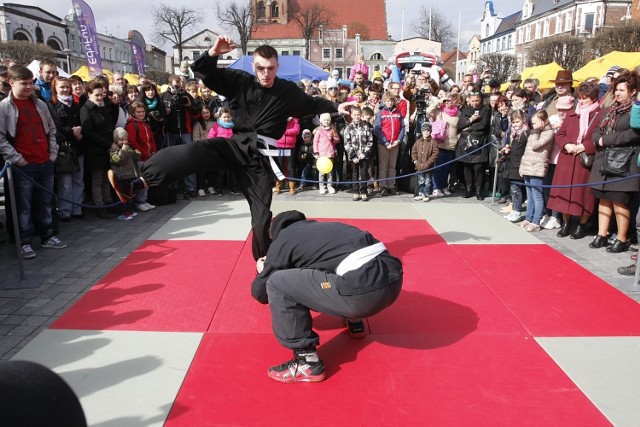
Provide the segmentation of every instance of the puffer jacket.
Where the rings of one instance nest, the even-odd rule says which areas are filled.
[[[334,158],[336,153],[335,147],[340,141],[339,137],[332,128],[326,129],[321,128],[323,127],[318,127],[314,136],[314,140],[313,145],[314,153],[321,157],[325,157]]]
[[[344,134],[345,150],[348,160],[352,161],[359,158],[369,159],[371,155],[371,151],[373,146],[373,135],[372,128],[366,121],[362,121],[358,123],[351,122],[345,129]]]
[[[424,171],[433,167],[438,157],[438,145],[433,138],[429,137],[428,139],[420,138],[414,144],[411,151],[411,157],[417,171]]]
[[[276,147],[279,148],[290,149],[295,148],[297,137],[300,132],[300,127],[299,122],[297,118],[293,118],[287,122],[287,126],[285,132],[280,139],[278,139],[276,143]]]
[[[522,157],[519,169],[520,176],[546,177],[548,171],[549,159],[554,143],[554,131],[549,124],[541,131],[531,130],[528,137],[524,155]]]

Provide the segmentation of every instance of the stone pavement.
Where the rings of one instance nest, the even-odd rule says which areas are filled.
[[[189,203],[198,203],[198,198],[190,201],[179,198],[177,204],[159,207],[152,211],[139,214],[133,221],[102,220],[89,210],[85,219],[60,224],[60,237],[68,244],[68,248],[60,250],[40,249],[36,238],[33,245],[38,255],[34,260],[23,260],[26,276],[39,274],[45,276],[42,286],[32,289],[0,290],[0,359],[9,359],[52,323],[96,283],[158,229]],[[630,252],[622,254],[608,254],[604,249],[594,250],[587,247],[592,237],[587,237],[579,241],[558,238],[555,231],[541,231],[535,236],[572,259],[635,300],[640,302],[640,287],[633,285],[633,278],[620,276],[615,271],[617,267],[630,264]],[[309,190],[294,196],[288,194],[274,195],[274,199],[299,201],[304,212],[304,201],[324,201],[328,203],[359,203],[365,210],[368,203],[402,202],[413,203],[412,196],[406,193],[383,198],[375,197],[368,202],[352,202],[350,192],[339,192],[334,195],[320,196],[317,191]],[[6,242],[0,244],[0,275],[18,277],[18,265],[14,246],[4,235]],[[490,198],[482,202],[472,199],[462,199],[459,194],[435,200],[427,203],[450,204],[452,209],[460,209],[469,203],[482,203],[490,205],[498,216],[501,205],[491,205]],[[238,200],[242,196],[208,196],[205,200]],[[500,274],[500,259],[496,258],[495,274]],[[4,206],[0,206],[0,221],[4,221]],[[505,220],[504,227],[516,227]],[[531,260],[540,263],[544,268],[544,260]]]

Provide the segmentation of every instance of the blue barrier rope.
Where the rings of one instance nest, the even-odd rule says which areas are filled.
[[[10,162],[5,162],[5,163],[4,167],[0,171],[0,178],[4,176],[5,172],[6,172],[10,165]]]
[[[37,187],[46,193],[50,194],[58,199],[83,208],[90,209],[104,209],[111,208],[119,206],[124,206],[125,204],[121,202],[115,202],[111,204],[105,205],[87,205],[80,203],[78,203],[62,198],[55,193],[46,188],[28,176],[18,168],[12,168],[12,171],[19,173],[23,177],[28,180]]]

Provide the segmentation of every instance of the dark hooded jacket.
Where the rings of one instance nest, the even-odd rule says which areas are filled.
[[[319,222],[305,219],[304,214],[296,211],[290,211],[278,215],[272,222],[271,232],[273,240],[266,257],[263,270],[252,282],[252,296],[264,305],[268,303],[266,284],[271,275],[279,270],[300,269],[310,269],[323,270],[334,275],[339,264],[349,255],[357,250],[380,242],[369,233],[352,226],[336,222]],[[356,269],[339,276],[336,284],[338,292],[342,295],[356,295],[368,293],[402,281],[403,273],[401,261],[386,250],[373,259]]]

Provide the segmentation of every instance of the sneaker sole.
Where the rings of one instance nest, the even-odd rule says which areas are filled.
[[[276,376],[272,376],[271,371],[268,371],[268,377],[276,381],[287,384],[293,383],[308,382],[321,382],[326,378],[326,374],[324,372],[319,375],[305,377],[285,378],[287,379],[280,378]]]
[[[64,246],[45,245],[41,245],[42,248],[55,249],[62,249],[67,248],[68,245],[65,244]]]
[[[124,204],[128,203],[126,202],[132,199],[132,197],[129,198],[122,194],[119,189],[116,183],[115,179],[115,175],[113,171],[112,170],[108,170],[107,175],[108,173],[108,179],[117,196],[123,204]]]
[[[32,259],[36,257],[36,253],[34,252],[33,254],[25,255],[23,253],[22,258],[25,259]]]

